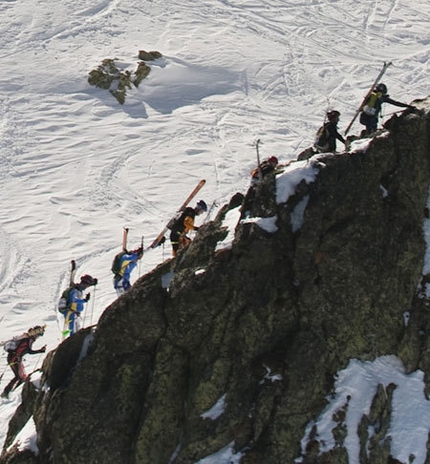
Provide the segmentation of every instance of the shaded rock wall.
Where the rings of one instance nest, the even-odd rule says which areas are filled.
[[[44,388],[32,403],[38,433],[39,463],[191,464],[231,444],[242,456],[241,463],[291,463],[302,454],[300,442],[307,424],[320,413],[333,386],[333,376],[353,358],[371,360],[385,354],[398,354],[408,370],[423,369],[428,379],[429,359],[427,300],[417,293],[421,279],[424,252],[423,225],[430,178],[429,119],[430,100],[419,103],[427,110],[390,119],[387,132],[373,140],[366,151],[337,155],[325,155],[306,161],[319,170],[314,183],[301,182],[285,204],[276,204],[276,176],[270,176],[245,198],[237,194],[212,223],[203,226],[188,249],[140,279],[131,290],[106,309],[95,331],[83,332],[60,346],[44,363]],[[363,450],[362,462],[385,463],[390,456],[389,441],[384,440],[389,420],[389,394],[376,394],[370,416],[363,418],[359,434],[365,438],[367,423],[381,421],[380,435],[369,456]],[[215,252],[216,244],[228,234],[221,221],[228,210],[243,203],[241,215],[277,217],[275,234],[245,220],[238,225],[232,249]],[[338,448],[321,454],[318,441],[311,441],[303,457],[303,463],[348,463],[344,442],[345,432],[340,413],[336,436]],[[223,404],[223,414],[209,419],[206,414],[217,402]],[[402,316],[408,309],[412,322],[406,327]],[[168,290],[161,285],[167,276],[173,276]],[[304,218],[297,227],[297,216]]]

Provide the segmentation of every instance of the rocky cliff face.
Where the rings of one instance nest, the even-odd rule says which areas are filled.
[[[333,388],[335,374],[346,367],[350,359],[373,360],[382,355],[398,355],[409,373],[417,369],[424,371],[428,392],[430,372],[427,301],[422,291],[428,283],[422,275],[425,246],[423,231],[430,177],[430,99],[416,103],[423,110],[390,119],[383,134],[345,154],[320,156],[288,165],[276,175],[269,176],[251,193],[235,196],[214,221],[203,226],[187,250],[140,279],[131,290],[107,308],[95,330],[88,329],[65,341],[44,362],[42,386],[36,391],[30,382],[24,387],[23,404],[11,425],[7,445],[32,414],[37,428],[39,456],[13,449],[1,457],[4,463],[105,464],[191,464],[230,445],[240,463],[292,463],[301,456],[301,463],[348,463],[342,414],[337,419],[336,447],[325,452],[316,436],[302,450],[301,442],[307,425],[321,413]],[[373,446],[362,456],[361,463],[392,463],[389,438],[385,435],[390,418],[390,389],[376,393],[370,414],[363,418],[359,440],[366,441],[366,424],[379,423]],[[226,218],[239,217],[231,247],[218,246],[227,237]],[[403,314],[408,310],[411,322],[405,326]]]

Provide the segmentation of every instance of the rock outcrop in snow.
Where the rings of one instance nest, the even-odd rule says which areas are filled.
[[[26,385],[22,408],[14,423],[24,424],[32,415],[36,425],[39,455],[19,452],[16,446],[3,454],[2,463],[48,463],[182,464],[215,462],[203,458],[222,452],[238,463],[349,463],[346,443],[348,403],[335,414],[334,446],[328,449],[318,438],[318,429],[311,424],[321,414],[334,387],[336,373],[345,368],[351,359],[370,361],[384,355],[398,355],[408,373],[422,369],[429,393],[430,349],[427,284],[422,275],[426,245],[423,232],[430,181],[430,99],[416,103],[422,110],[390,119],[385,131],[367,143],[355,142],[350,153],[321,155],[285,166],[279,174],[266,177],[254,192],[233,197],[214,221],[203,226],[187,250],[140,279],[131,290],[106,309],[96,329],[83,331],[66,341],[45,359],[40,389]],[[393,387],[377,389],[370,413],[364,414],[359,428],[360,464],[398,462],[392,452],[388,433]],[[19,426],[11,429],[6,446],[11,444]],[[407,310],[410,317],[406,325],[404,315]]]

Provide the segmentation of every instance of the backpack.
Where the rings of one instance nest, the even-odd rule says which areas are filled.
[[[382,94],[378,92],[372,92],[366,102],[366,103],[363,108],[363,112],[366,114],[370,116],[374,116],[377,112],[376,105],[379,99]]]
[[[71,286],[65,290],[63,292],[59,300],[58,305],[58,310],[61,314],[65,314],[67,311],[70,304],[69,297],[70,299],[70,293],[72,289],[74,289],[75,285]]]
[[[266,160],[262,162],[261,161],[260,165],[253,169],[251,173],[251,177],[258,180],[261,172],[262,176],[270,165],[270,163]]]
[[[328,148],[329,134],[327,128],[327,124],[329,123],[326,123],[318,129],[315,140],[314,145],[322,149],[324,149]]]
[[[121,270],[121,259],[124,254],[126,254],[124,251],[119,253],[114,257],[111,268],[111,270],[115,275],[119,275],[119,274]]]
[[[26,337],[23,336],[16,336],[11,339],[5,342],[4,341],[3,347],[6,352],[11,353],[9,352],[14,352],[17,348],[22,339]]]
[[[167,225],[167,227],[169,230],[182,232],[184,229],[184,221],[186,217],[191,215],[194,218],[193,213],[195,216],[194,209],[190,207],[188,207],[183,210],[178,212],[169,222]]]

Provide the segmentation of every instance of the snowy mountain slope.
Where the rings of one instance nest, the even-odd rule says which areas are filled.
[[[283,162],[293,159],[310,144],[328,106],[342,111],[340,127],[344,129],[385,59],[394,61],[384,80],[393,98],[407,102],[427,95],[430,46],[430,4],[426,1],[385,0],[372,2],[332,1],[227,1],[209,0],[196,3],[186,0],[168,2],[144,0],[33,2],[12,0],[0,3],[1,61],[3,72],[0,78],[0,194],[3,202],[0,211],[0,340],[4,340],[40,322],[48,324],[45,338],[50,350],[61,340],[55,303],[67,282],[70,258],[78,262],[78,276],[87,272],[99,278],[99,285],[87,311],[85,325],[92,324],[115,296],[111,283],[110,262],[121,245],[122,227],[130,227],[129,246],[138,246],[142,237],[148,245],[201,177],[208,181],[200,196],[210,203],[214,200],[221,204],[237,191],[245,191],[255,160],[254,140],[262,139],[261,157],[275,155]],[[87,74],[105,58],[114,58],[134,70],[139,49],[158,50],[164,57],[152,65],[152,72],[139,88],[132,91],[123,107],[107,92],[88,85]],[[144,257],[139,273],[145,272],[170,255],[169,245],[149,252]],[[28,357],[25,364],[30,372],[41,360]],[[362,129],[357,122],[350,133],[357,133]],[[10,411],[4,412],[3,431]],[[6,368],[3,383],[12,375]],[[398,109],[386,107],[386,114]]]

